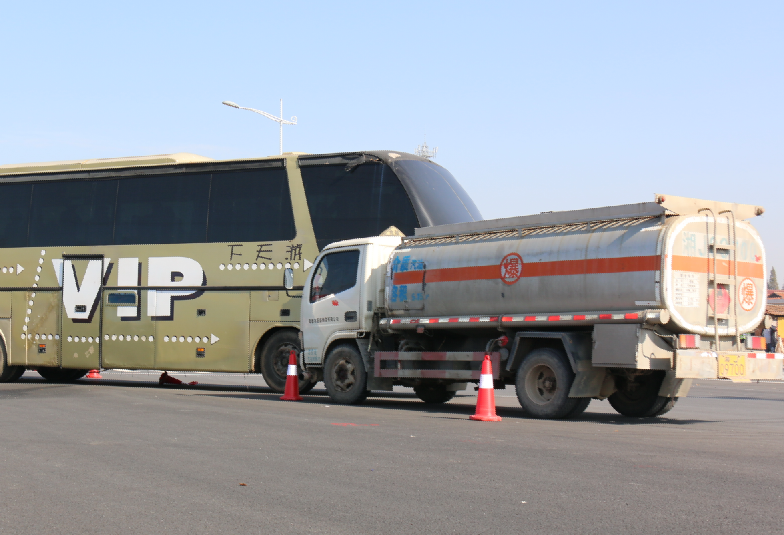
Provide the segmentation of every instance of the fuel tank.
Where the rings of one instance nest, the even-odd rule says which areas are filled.
[[[717,325],[720,336],[752,331],[763,319],[766,299],[764,246],[756,230],[744,219],[763,213],[760,207],[657,195],[656,202],[432,227],[403,242],[392,254],[387,266],[385,301],[390,317],[498,315],[663,310],[669,313],[669,330],[713,336]]]

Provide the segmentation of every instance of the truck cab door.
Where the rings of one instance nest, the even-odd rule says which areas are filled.
[[[338,331],[355,331],[360,329],[362,293],[359,274],[363,258],[362,251],[358,249],[342,249],[322,256],[318,262],[310,279],[306,296],[308,304],[302,308],[302,320],[303,342],[305,353],[305,362],[315,364],[322,362],[322,357],[327,342],[332,334]]]

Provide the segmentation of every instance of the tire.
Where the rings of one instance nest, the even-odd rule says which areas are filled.
[[[575,407],[565,418],[568,419],[575,418],[583,414],[589,405],[592,398],[577,398],[578,402]]]
[[[327,357],[325,363],[323,380],[329,397],[336,403],[343,404],[357,404],[367,399],[367,374],[361,354],[355,346],[348,344],[342,344],[333,348]]]
[[[569,398],[568,395],[575,377],[567,358],[564,352],[550,348],[540,348],[530,353],[523,361],[518,370],[515,385],[518,399],[525,412],[531,417],[546,419],[563,419],[571,416],[580,403],[584,403],[584,398]]]
[[[9,383],[17,381],[22,376],[25,370],[24,366],[8,365],[7,362],[7,356],[3,342],[0,339],[0,383]]]
[[[633,382],[621,377],[617,378],[618,390],[607,399],[611,405],[619,414],[629,417],[643,418],[661,416],[673,408],[678,398],[659,397],[658,393],[664,378],[664,373],[654,372],[646,375],[638,376]]]
[[[429,383],[431,384],[424,384],[414,387],[414,392],[420,400],[427,404],[443,404],[455,397],[457,391],[451,391],[447,390],[447,385],[435,383],[435,384]]]
[[[284,393],[290,351],[294,349],[297,353],[301,350],[297,332],[290,330],[281,330],[272,335],[265,344],[260,356],[258,367],[267,385],[273,390],[280,393]],[[304,380],[298,364],[299,388],[300,394],[310,392],[316,383]]]
[[[46,380],[50,382],[64,383],[73,382],[85,376],[89,370],[75,369],[66,369],[50,367],[42,367],[35,370]]]

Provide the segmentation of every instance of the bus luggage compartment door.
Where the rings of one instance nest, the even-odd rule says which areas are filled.
[[[64,257],[60,266],[60,279],[62,283],[62,323],[61,344],[62,350],[61,366],[65,368],[95,369],[100,367],[101,339],[101,308],[100,298],[105,268],[104,257]]]
[[[177,301],[172,305],[172,317],[155,319],[155,368],[162,370],[185,370],[247,372],[250,368],[249,327],[250,291],[240,291],[206,290],[200,295]]]

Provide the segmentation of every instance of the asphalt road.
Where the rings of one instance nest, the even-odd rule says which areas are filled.
[[[475,393],[466,392],[440,408],[428,410],[407,390],[369,399],[362,407],[334,406],[318,388],[302,402],[280,402],[256,376],[174,375],[203,383],[194,388],[161,388],[146,382],[157,376],[103,371],[105,380],[66,385],[46,384],[30,371],[19,383],[0,385],[0,533],[343,533],[659,533],[784,533],[784,384],[749,384],[703,381],[664,418],[640,421],[619,417],[606,402],[593,401],[584,416],[574,421],[538,421],[521,417],[513,389],[496,391],[502,423],[472,422]]]

